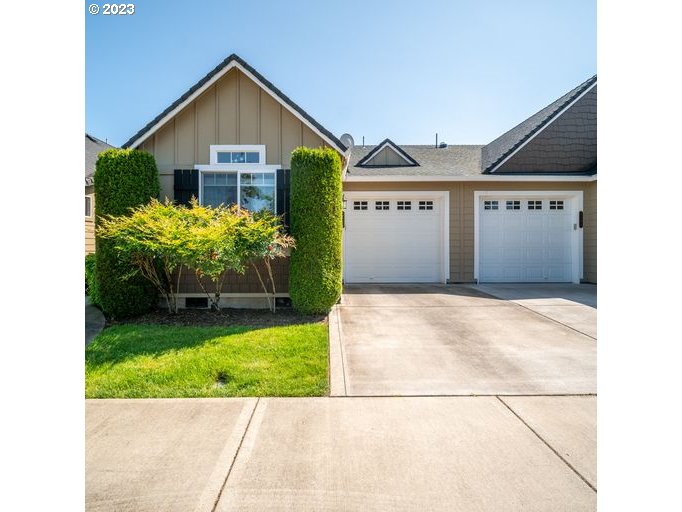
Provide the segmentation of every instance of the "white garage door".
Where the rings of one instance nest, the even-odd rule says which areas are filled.
[[[348,192],[345,214],[344,269],[345,282],[352,283],[444,282],[443,272],[443,198],[435,196],[412,195],[408,192],[400,196],[354,196]]]
[[[480,221],[479,242],[479,282],[570,282],[575,280],[574,271],[574,248],[575,238],[573,234],[575,221],[570,197],[562,198],[556,197],[482,196],[478,204]]]

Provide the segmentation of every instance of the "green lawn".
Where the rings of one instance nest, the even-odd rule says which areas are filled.
[[[327,325],[320,323],[310,323],[263,328],[255,327],[193,327],[158,325],[117,325],[106,329],[85,349],[86,398],[198,397],[261,396],[319,396],[328,394],[328,352]]]

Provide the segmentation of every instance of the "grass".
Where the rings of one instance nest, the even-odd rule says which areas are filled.
[[[327,325],[320,323],[308,323],[264,328],[243,326],[221,327],[191,327],[160,325],[117,325],[106,329],[85,349],[85,384],[86,398],[228,397],[241,396],[322,396],[328,393],[328,352]]]

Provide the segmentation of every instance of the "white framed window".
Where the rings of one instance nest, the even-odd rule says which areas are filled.
[[[85,196],[85,217],[92,217],[92,197],[90,196]]]
[[[507,200],[506,203],[506,209],[509,210],[520,210],[520,201],[518,200]]]
[[[389,210],[389,201],[375,201],[375,210],[381,210],[381,211],[385,210]]]
[[[399,210],[406,211],[411,210],[411,201],[397,201],[397,210]]]
[[[422,211],[429,210],[433,210],[433,201],[427,201],[429,200],[425,201],[419,201],[418,205],[418,209]]]
[[[498,210],[499,208],[499,201],[495,200],[488,200],[484,201],[484,209],[487,210]]]
[[[353,209],[356,210],[367,210],[368,208],[368,202],[366,201],[354,201],[353,205]]]
[[[200,200],[201,204],[215,207],[221,204],[229,206],[236,204],[243,208],[253,211],[267,209],[276,213],[276,175],[274,171],[257,171],[234,171],[230,172],[210,171],[204,171],[200,173]]]
[[[254,211],[268,209],[276,213],[276,170],[282,166],[265,164],[266,160],[266,145],[210,145],[209,157],[210,165],[194,165],[195,169],[199,170],[199,202],[204,205],[216,206],[220,204],[229,205],[236,205]]]
[[[266,150],[265,145],[210,145],[210,165],[238,165],[242,166],[245,165],[249,166],[266,164]]]

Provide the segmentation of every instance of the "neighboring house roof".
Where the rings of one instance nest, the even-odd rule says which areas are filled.
[[[93,136],[86,133],[85,136],[85,186],[92,185],[94,181],[93,177],[98,156],[104,150],[115,147]]]
[[[121,148],[136,147],[171,117],[176,111],[178,112],[202,93],[234,66],[249,74],[293,113],[298,116],[332,146],[343,154],[348,150],[341,141],[283,93],[270,82],[236,54],[232,54],[222,62],[184,93],[167,108],[123,144]]]
[[[389,166],[417,166],[419,165],[410,155],[388,138],[386,139],[376,146],[359,161],[354,165],[361,167],[387,166],[388,165],[377,164],[373,159],[385,148],[389,148],[389,151],[392,151],[398,155],[398,161],[402,161],[404,165],[393,164]]]
[[[397,145],[387,138],[378,145],[352,147],[347,174],[353,176],[473,176],[492,173],[502,166],[500,173],[537,175],[546,174],[572,175],[596,174],[596,85],[597,79],[595,75],[487,145],[449,145],[445,147],[436,147],[432,145]],[[519,151],[547,128],[546,134],[554,130],[549,139],[540,147],[526,149],[523,153],[522,163],[535,162],[537,168],[507,169],[514,160],[505,163]],[[371,158],[388,146],[405,159],[409,159],[416,164],[396,165],[372,165]],[[538,147],[539,138],[532,142]]]
[[[419,165],[391,166],[376,167],[378,166],[363,167],[358,164],[382,144],[374,146],[354,146],[351,150],[350,162],[347,170],[349,176],[407,176],[411,175],[420,176],[468,176],[481,174],[481,151],[482,145],[449,145],[445,147],[436,147],[432,145],[403,145],[399,147],[412,158]]]
[[[494,172],[501,163],[517,151],[532,138],[556,119],[584,94],[597,84],[597,74],[589,79],[502,135],[485,146],[482,151],[482,168],[484,173]]]

